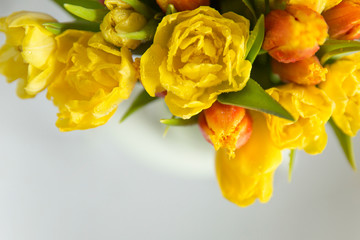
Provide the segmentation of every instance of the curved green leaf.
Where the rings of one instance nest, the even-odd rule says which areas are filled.
[[[105,9],[105,6],[101,4],[98,0],[52,0],[65,10],[64,4],[70,4],[80,6],[87,8],[98,9]],[[70,14],[76,19],[82,19],[77,16],[68,12]]]
[[[156,0],[139,0],[154,11],[156,12],[160,12],[162,11],[158,4],[157,4]]]
[[[80,6],[66,3],[65,5],[64,3],[64,8],[70,13],[78,17],[88,21],[101,23],[103,19],[105,16],[109,11],[105,9],[97,9],[87,8]]]
[[[211,5],[212,7],[216,7],[221,13],[233,12],[246,18],[249,20],[252,27],[254,26],[257,20],[257,17],[251,0],[240,0],[236,1],[232,0],[221,0],[216,3],[215,1],[211,1]]]
[[[356,163],[354,156],[352,141],[351,137],[342,132],[342,131],[335,123],[332,118],[329,121],[329,122],[333,129],[344,152],[349,163],[354,171],[356,171],[357,170]]]
[[[329,60],[334,57],[357,51],[360,51],[360,43],[359,41],[349,40],[341,40],[329,39],[322,45],[317,53],[321,63],[324,64]]]
[[[288,181],[291,182],[292,178],[293,166],[295,161],[296,155],[296,151],[295,149],[291,149],[290,151],[289,158],[289,168],[288,177]]]
[[[155,97],[151,97],[145,90],[142,90],[125,113],[122,118],[121,117],[120,123],[122,122],[131,115],[138,110],[151,102],[159,98]]]
[[[290,113],[286,110],[263,89],[257,82],[250,78],[247,84],[241,91],[221,94],[218,98],[218,101],[224,104],[240,106],[245,108],[259,111],[274,115],[294,122],[294,119]]]
[[[254,28],[251,32],[247,43],[246,55],[246,59],[253,63],[255,59],[259,53],[261,49],[264,38],[265,30],[264,15],[261,15],[256,24]]]
[[[52,22],[54,23],[44,23],[43,26],[49,31],[56,35],[60,34],[66,30],[69,29],[74,29],[87,31],[96,32],[100,31],[100,25],[101,24],[92,22],[79,20],[79,21],[70,22],[64,23]]]
[[[254,9],[255,9],[257,14],[259,15],[257,16],[263,15],[261,14],[266,15],[269,11],[269,0],[253,0]]]
[[[163,124],[170,126],[184,126],[193,125],[198,123],[198,116],[194,116],[189,119],[175,118],[174,117],[170,119],[162,119],[159,121]]]
[[[256,22],[257,17],[254,9],[250,0],[242,0],[243,4],[246,6],[252,17],[252,20],[253,18]]]
[[[259,55],[263,55],[267,53],[267,51],[263,49],[260,49],[259,53],[257,54]]]
[[[54,0],[52,1],[56,2],[59,6],[64,7],[64,4],[70,4],[85,7],[83,8],[99,9],[104,8],[106,7],[97,0]]]

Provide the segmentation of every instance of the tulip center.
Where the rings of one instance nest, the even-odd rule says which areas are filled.
[[[207,84],[205,85],[209,86],[218,84],[219,80],[216,76],[223,68],[222,60],[219,58],[223,53],[225,39],[223,39],[222,34],[217,32],[213,27],[209,26],[203,21],[198,20],[194,22],[189,20],[181,23],[176,27],[169,44],[169,53],[167,64],[167,69],[180,75],[187,80],[196,82],[198,87],[202,87],[204,80]]]

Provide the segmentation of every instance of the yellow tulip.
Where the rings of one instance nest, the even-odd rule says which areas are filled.
[[[268,89],[267,92],[285,108],[290,113],[291,113],[295,120],[294,122],[268,114],[266,114],[267,123],[270,130],[271,137],[276,146],[282,149],[303,149],[310,154],[317,154],[323,151],[327,142],[327,135],[325,129],[325,124],[329,119],[333,111],[333,102],[324,91],[313,86],[302,86],[290,83],[274,88]]]
[[[5,44],[0,50],[0,73],[6,76],[8,83],[19,79],[17,93],[19,97],[24,98],[34,97],[36,94],[45,89],[52,80],[55,74],[54,70],[55,64],[55,59],[54,54],[56,47],[54,36],[41,25],[46,22],[57,22],[54,18],[46,14],[34,12],[20,11],[22,12],[16,12],[7,17],[0,18],[0,31],[4,32],[7,38]]]
[[[346,134],[350,136],[355,136],[360,127],[360,53],[356,53],[342,58],[338,60],[333,64],[327,66],[328,69],[327,80],[318,86],[324,90],[335,103],[335,109],[332,117],[337,126]]]
[[[62,131],[67,131],[92,128],[106,123],[113,114],[121,101],[129,97],[136,82],[136,71],[134,67],[131,53],[125,46],[120,51],[113,46],[105,42],[100,33],[96,33],[74,30],[69,30],[56,37],[56,40],[58,45],[57,60],[62,63],[60,73],[48,89],[48,98],[53,100],[54,104],[59,108],[58,120],[55,125]]]
[[[225,92],[239,91],[245,86],[249,78],[251,69],[251,63],[245,59],[246,46],[249,35],[249,21],[234,13],[226,13],[222,16],[213,8],[203,6],[194,10],[181,12],[165,16],[157,28],[153,44],[141,58],[140,70],[142,83],[147,92],[152,96],[160,92],[167,91],[165,101],[173,115],[186,119],[210,107],[216,100],[218,95]]]
[[[260,113],[251,111],[251,115],[253,120],[253,132],[248,142],[240,148],[236,150],[234,158],[229,157],[227,149],[220,149],[216,155],[216,171],[219,184],[224,197],[230,201],[242,207],[245,207],[251,204],[258,198],[260,202],[266,203],[272,196],[273,183],[273,176],[275,171],[282,161],[282,157],[280,149],[275,146],[271,140],[264,116]]]

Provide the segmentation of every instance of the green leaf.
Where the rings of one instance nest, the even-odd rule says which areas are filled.
[[[170,125],[166,125],[166,127],[163,133],[163,134],[164,139],[167,135],[171,126]],[[174,117],[175,116],[171,117],[174,118]]]
[[[251,26],[254,26],[257,19],[254,9],[250,0],[241,0],[236,1],[232,0],[220,0],[218,4],[218,8],[220,8],[220,12],[222,13],[233,12],[238,14],[250,20]],[[211,3],[214,5],[212,0]]]
[[[241,91],[221,94],[218,98],[218,101],[224,104],[240,106],[245,108],[259,111],[274,115],[294,122],[294,119],[290,113],[286,110],[275,100],[267,93],[265,91],[257,82],[250,78],[246,85]]]
[[[84,19],[88,21],[101,23],[103,19],[105,16],[109,11],[105,9],[96,9],[86,8],[81,6],[69,4],[65,3],[67,4],[64,4],[64,8],[70,13],[80,18]]]
[[[246,55],[246,59],[253,63],[258,54],[261,49],[264,38],[265,31],[264,16],[265,15],[261,15],[256,24],[253,30],[254,31],[251,31],[249,39],[247,43]]]
[[[296,155],[296,151],[295,149],[291,149],[290,151],[289,158],[289,168],[288,177],[288,181],[291,182],[292,178],[293,166],[295,161]]]
[[[317,53],[317,55],[319,58],[321,63],[324,64],[332,58],[349,53],[353,52],[360,51],[360,42],[358,41],[346,40],[341,40],[329,39],[322,45]]]
[[[269,11],[269,0],[253,0],[254,8],[255,9],[257,14],[258,14],[258,16],[262,15],[266,15]]]
[[[138,40],[145,41],[150,41],[152,40],[154,36],[159,22],[157,20],[153,19],[152,19],[147,22],[147,23],[144,27],[144,28],[139,31],[133,32],[124,33],[120,33],[117,35],[123,38]]]
[[[158,4],[157,4],[156,0],[139,0],[147,6],[149,7],[156,12],[160,12],[162,11]]]
[[[60,6],[63,7],[65,3],[66,4],[70,4],[80,6],[87,8],[98,9],[104,8],[104,5],[102,4],[97,0],[52,0],[55,2]]]
[[[353,170],[355,171],[357,170],[356,163],[354,156],[352,141],[351,137],[342,132],[342,131],[336,124],[333,120],[332,117],[329,121],[329,122],[333,129],[344,152],[347,159]]]
[[[137,12],[143,15],[146,19],[150,19],[154,17],[155,11],[147,6],[147,5],[142,2],[138,0],[121,0],[124,2],[128,4]]]
[[[243,4],[246,6],[252,17],[256,22],[257,16],[256,18],[256,14],[251,2],[249,1],[251,0],[242,0]]]
[[[70,4],[80,6],[87,8],[98,9],[103,9],[106,7],[97,0],[52,0],[65,10],[64,4]],[[78,17],[70,13],[74,18],[79,19],[81,19]]]
[[[194,116],[189,119],[175,118],[174,117],[170,119],[162,119],[159,121],[163,124],[170,126],[184,126],[193,125],[198,123],[198,116]]]
[[[131,105],[128,109],[123,116],[120,121],[120,123],[122,122],[131,115],[135,112],[141,108],[145,106],[151,102],[158,99],[157,97],[152,97],[144,90],[142,90]]]
[[[250,77],[255,80],[263,89],[268,89],[282,84],[282,82],[279,77],[279,76],[273,73],[271,67],[270,60],[271,62],[271,57],[267,54],[262,54],[261,56],[259,53],[253,65]]]
[[[56,35],[60,34],[66,30],[69,29],[74,29],[87,31],[96,32],[100,31],[100,27],[99,23],[85,21],[80,20],[78,21],[63,23],[53,22],[55,23],[44,23],[43,26],[49,31]]]
[[[267,51],[263,49],[260,49],[259,53],[257,54],[259,55],[263,55],[267,53]]]
[[[146,41],[148,42],[141,43],[136,49],[132,50],[133,55],[143,55],[150,47],[153,43],[152,41]]]

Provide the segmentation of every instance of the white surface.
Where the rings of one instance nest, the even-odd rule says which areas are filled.
[[[45,97],[44,92],[32,100],[20,100],[15,93],[15,84],[8,84],[1,75],[0,83],[0,240],[47,240],[154,239],[158,240],[179,239],[235,240],[242,239],[359,239],[360,207],[360,174],[351,171],[330,129],[328,147],[322,155],[310,156],[302,152],[298,155],[294,170],[292,183],[287,183],[287,161],[278,170],[275,177],[273,198],[266,204],[257,203],[247,208],[240,208],[223,199],[213,173],[213,150],[201,137],[197,127],[184,129],[172,128],[166,138],[162,138],[164,127],[156,123],[157,119],[147,115],[155,113],[159,117],[164,117],[161,102],[149,106],[120,125],[118,121],[128,103],[124,103],[108,124],[92,130],[60,133],[55,126],[57,109]],[[18,10],[29,10],[46,11],[60,20],[66,20],[66,15],[52,3],[46,0],[8,1],[0,0],[0,15],[4,16]],[[360,166],[359,136],[354,141],[357,162]],[[3,33],[0,40],[4,41]]]

